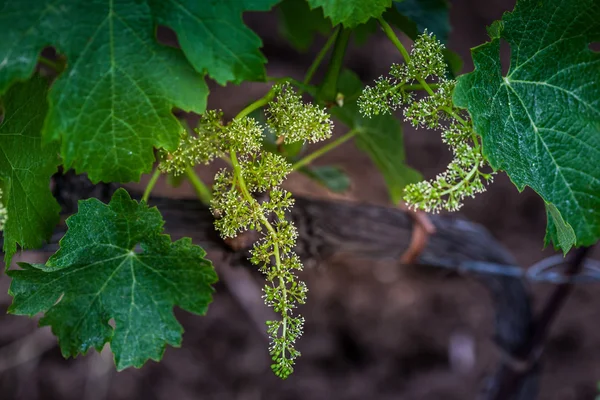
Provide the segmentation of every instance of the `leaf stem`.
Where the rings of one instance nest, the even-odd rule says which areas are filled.
[[[250,193],[247,188],[236,153],[231,149],[230,153],[234,174],[241,192],[246,201],[256,207],[260,207],[258,202]],[[281,258],[278,243],[274,240],[272,241],[273,249],[273,253],[275,260],[277,271],[282,271]],[[275,238],[277,234],[275,229],[263,213],[258,213],[260,219],[262,223],[272,236]],[[279,274],[279,284],[282,289],[282,295],[283,303],[287,305],[287,300],[288,296],[286,284],[283,278],[283,274]],[[282,337],[285,337],[287,333],[287,310],[281,310],[285,313],[282,316]],[[285,342],[283,342],[281,350],[281,357],[285,359]]]
[[[458,115],[455,111],[448,107],[441,107],[443,108],[440,108],[453,117],[458,121],[464,126],[468,126],[469,125],[467,121]]]
[[[193,168],[190,167],[185,170],[185,174],[190,183],[195,190],[200,201],[205,205],[209,205],[212,198],[212,194],[210,190],[207,186],[196,173]]]
[[[316,150],[293,164],[292,169],[297,170],[313,161],[317,158],[321,156],[354,137],[360,131],[357,129],[353,129],[348,132],[342,136],[333,141],[328,142],[327,144]]]
[[[324,101],[333,102],[337,94],[337,87],[338,79],[343,63],[343,61],[351,33],[351,29],[339,28],[339,33],[336,38],[330,61],[321,87],[318,93],[318,98]]]
[[[434,92],[427,82],[422,78],[420,77],[415,77],[416,79],[420,84],[427,92],[430,96],[434,96]]]
[[[395,33],[391,27],[383,18],[384,17],[379,17],[378,20],[385,34],[401,53],[404,59],[405,63],[409,64],[410,58],[409,53],[398,38]]]
[[[325,56],[336,40],[340,30],[339,25],[330,36],[322,48],[319,52],[310,66],[307,71],[305,77],[303,81],[304,84],[309,84],[313,77],[316,71],[322,62]]]
[[[253,102],[247,106],[236,115],[235,119],[240,119],[246,117],[254,111],[267,105],[273,98],[275,94],[271,88],[264,96]]]
[[[142,201],[146,202],[147,204],[150,195],[159,178],[161,174],[161,171],[160,171],[157,166],[154,170],[153,174],[150,179],[146,186],[145,190],[142,197]]]

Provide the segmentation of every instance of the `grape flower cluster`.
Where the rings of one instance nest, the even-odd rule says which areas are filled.
[[[479,141],[473,129],[472,123],[466,114],[454,106],[452,96],[456,81],[446,78],[446,66],[442,52],[444,47],[433,35],[426,31],[415,40],[406,64],[393,64],[388,77],[380,77],[373,86],[366,86],[358,101],[361,113],[367,117],[380,114],[389,114],[402,106],[405,120],[417,128],[421,127],[441,131],[442,140],[449,146],[454,156],[445,172],[441,173],[432,180],[406,185],[404,199],[410,208],[423,210],[436,213],[442,210],[455,211],[461,208],[464,197],[471,197],[486,190],[484,183],[490,183],[494,174],[481,171],[486,165]],[[415,85],[428,91],[428,96],[418,99],[414,96]]]
[[[286,378],[293,372],[294,361],[300,354],[294,344],[302,333],[304,318],[294,312],[297,305],[306,303],[307,285],[298,279],[295,273],[303,268],[301,261],[294,251],[298,234],[292,222],[285,217],[295,203],[290,193],[279,186],[293,168],[283,156],[262,150],[263,127],[258,121],[247,116],[237,117],[227,124],[223,122],[223,113],[209,110],[202,117],[194,137],[187,133],[182,134],[179,148],[173,152],[163,154],[160,169],[179,175],[188,168],[199,163],[208,163],[217,156],[230,161],[232,168],[220,170],[215,177],[210,210],[216,218],[215,225],[222,238],[232,238],[247,230],[254,230],[262,233],[262,237],[252,247],[250,261],[259,267],[266,279],[263,296],[265,303],[281,315],[281,320],[267,321],[267,331],[271,340],[269,351],[273,361],[272,368],[277,377]],[[274,86],[270,93],[272,99],[265,111],[267,128],[285,143],[301,141],[316,142],[331,137],[333,125],[325,109],[302,101],[301,96],[286,84]],[[261,200],[257,200],[256,194],[261,194]]]

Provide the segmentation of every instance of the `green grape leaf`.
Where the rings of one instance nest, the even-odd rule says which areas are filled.
[[[137,181],[142,173],[150,171],[154,160],[153,147],[175,149],[178,143],[181,126],[171,112],[174,107],[200,113],[205,109],[208,90],[203,77],[190,66],[180,50],[157,44],[155,37],[155,23],[148,3],[134,0],[115,1],[93,0],[82,2],[63,0],[18,1],[0,0],[0,24],[3,30],[3,39],[0,43],[0,94],[16,80],[26,80],[31,76],[41,49],[50,44],[67,57],[67,67],[54,83],[49,94],[50,105],[43,132],[44,140],[62,140],[61,153],[66,168],[73,168],[79,172],[86,172],[92,181]]]
[[[195,69],[208,75],[220,84],[224,85],[228,82],[240,83],[247,80],[258,81],[265,80],[266,74],[264,66],[266,59],[259,50],[262,45],[260,38],[243,23],[242,16],[243,11],[267,11],[281,0],[226,0],[209,2],[193,0],[150,0],[151,6],[158,22],[172,28],[177,34],[180,46]]]
[[[594,0],[519,0],[513,12],[507,14],[490,29],[491,41],[472,50],[475,71],[460,77],[454,95],[454,101],[459,106],[467,108],[473,119],[475,129],[482,138],[484,153],[493,168],[505,170],[519,191],[530,185],[553,209],[546,239],[565,250],[569,242],[558,238],[555,229],[564,230],[559,225],[572,229],[576,237],[575,246],[593,245],[600,236],[600,126],[600,54],[589,49],[589,44],[600,39],[600,3]],[[500,57],[500,39],[506,40],[511,48],[510,67],[506,76],[502,76]]]
[[[395,24],[405,33],[410,37],[414,39],[426,29],[430,32],[433,32],[442,43],[446,43],[448,39],[451,28],[449,18],[449,5],[447,0],[405,0],[401,1],[394,1],[395,9],[401,14],[400,18],[394,19]]]
[[[108,205],[94,198],[79,202],[79,211],[67,220],[68,231],[60,242],[60,248],[45,265],[20,263],[23,270],[9,270],[12,281],[9,292],[14,297],[9,313],[32,316],[44,311],[40,326],[50,326],[58,339],[62,354],[67,357],[87,352],[91,347],[99,350],[109,342],[118,370],[132,366],[140,367],[149,359],[160,361],[166,345],[180,346],[183,329],[174,316],[173,307],[178,306],[187,311],[201,315],[206,313],[217,277],[211,263],[205,259],[205,251],[187,238],[172,242],[168,235],[162,234],[164,222],[158,210],[132,200],[124,189],[118,189]]]
[[[402,198],[404,188],[407,184],[417,182],[422,179],[420,174],[405,163],[405,159],[402,129],[398,120],[390,115],[378,115],[371,118],[366,118],[361,115],[356,101],[362,90],[363,86],[359,78],[351,71],[343,70],[338,81],[338,91],[344,95],[343,106],[332,108],[331,113],[352,129],[357,129],[356,142],[358,148],[368,154],[383,175],[389,192],[391,201],[397,204]]]
[[[306,166],[297,170],[334,193],[345,193],[349,188],[351,183],[347,174],[345,174],[343,170],[334,166]]]
[[[334,0],[307,0],[312,8],[322,7],[324,15],[332,20],[333,25],[342,24],[347,28],[352,28],[364,23],[370,19],[380,17],[386,9],[392,6],[392,0],[348,0],[344,1]]]
[[[46,100],[47,84],[43,79],[37,77],[27,82],[14,85],[2,98],[4,109],[4,117],[0,125],[0,178],[3,182],[3,202],[7,210],[8,219],[4,228],[4,237],[3,250],[5,254],[5,267],[9,268],[12,257],[17,252],[17,244],[24,248],[36,248],[41,246],[50,236],[59,219],[60,207],[52,195],[50,188],[50,178],[55,173],[60,162],[58,155],[58,145],[52,143],[42,146],[41,134],[43,123],[48,107]]]
[[[546,246],[550,241],[557,244],[557,247],[562,249],[565,255],[575,244],[577,239],[574,231],[570,224],[565,222],[560,213],[554,205],[550,203],[546,203],[548,221],[548,225],[546,239]]]
[[[295,48],[301,51],[306,51],[313,42],[315,35],[319,33],[326,36],[332,29],[331,22],[323,16],[322,8],[312,9],[311,10],[306,0],[285,0],[279,5],[280,27],[283,37],[287,39]]]

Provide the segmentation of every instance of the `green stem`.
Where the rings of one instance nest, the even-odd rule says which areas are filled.
[[[434,95],[434,92],[427,82],[422,78],[420,77],[416,77],[416,79],[420,84],[427,92],[430,96]]]
[[[319,52],[310,66],[306,73],[303,83],[305,84],[309,84],[313,77],[316,71],[322,62],[325,56],[329,50],[336,40],[340,30],[340,27],[338,26],[331,35],[328,39],[323,47]]]
[[[470,181],[473,177],[478,171],[478,165],[475,165],[465,178],[460,181],[460,182],[441,193],[440,192],[440,197],[448,194],[461,188],[466,182]]]
[[[254,111],[267,105],[273,98],[275,94],[273,90],[270,90],[266,95],[257,100],[250,104],[242,110],[236,115],[235,119],[240,119],[245,117],[250,114]]]
[[[360,131],[357,129],[353,129],[349,131],[349,132],[333,141],[328,142],[327,144],[313,152],[309,154],[300,160],[293,164],[292,169],[297,170],[304,166],[309,164],[317,158],[321,156],[345,142],[349,140],[356,135]]]
[[[448,114],[455,118],[461,124],[464,126],[469,128],[471,136],[471,138],[474,144],[476,149],[479,150],[480,148],[480,144],[477,136],[474,130],[473,129],[466,120],[459,116],[452,108],[448,107],[442,107],[441,109],[443,110]]]
[[[408,64],[410,60],[410,57],[408,52],[396,35],[391,26],[382,18],[384,17],[379,17],[378,20],[385,34],[401,53],[403,57],[405,62]]]
[[[426,90],[421,84],[405,84],[401,86],[402,89],[407,91]],[[441,85],[436,83],[435,83],[431,83],[427,85],[432,89],[436,89]]]
[[[248,203],[260,207],[256,199],[252,196],[248,190],[242,174],[241,168],[234,150],[230,150],[230,156],[232,163],[235,178],[243,196]],[[275,239],[277,233],[275,229],[263,213],[258,213],[260,219],[262,223]],[[282,271],[280,253],[278,243],[273,239],[273,253],[278,271]],[[282,289],[282,295],[284,304],[287,304],[287,288],[283,278],[283,274],[279,274],[279,284]],[[285,315],[282,316],[282,336],[285,337],[287,332],[287,311],[285,311]],[[281,357],[285,359],[285,343],[283,343],[281,351]]]
[[[207,187],[201,179],[195,172],[193,168],[190,167],[185,170],[185,174],[187,178],[192,185],[195,190],[200,201],[205,205],[209,205],[212,198],[211,190]]]
[[[241,191],[246,200],[251,204],[257,204],[256,199],[252,196],[247,188],[245,181],[243,177],[241,167],[237,158],[237,155],[232,148],[230,151],[230,156],[234,173],[234,176]],[[268,225],[272,227],[265,216],[264,218]]]
[[[447,113],[453,117],[458,121],[464,126],[468,126],[468,122],[461,117],[453,110],[449,107],[442,107],[442,111],[443,110]]]
[[[141,200],[147,203],[150,195],[159,178],[161,174],[161,171],[156,167],[146,187]]]
[[[321,100],[329,102],[334,102],[337,94],[337,85],[340,72],[343,65],[343,61],[351,33],[351,30],[340,27],[339,33],[336,38],[332,54],[324,80],[317,97]]]
[[[54,61],[42,56],[39,56],[38,60],[40,64],[42,64],[50,68],[56,72],[57,73],[61,73],[63,69],[60,64]]]

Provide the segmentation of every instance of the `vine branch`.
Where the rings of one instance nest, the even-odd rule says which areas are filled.
[[[328,39],[311,64],[306,73],[303,83],[305,84],[309,84],[313,77],[316,71],[322,62],[325,56],[329,50],[333,45],[335,43],[339,33],[340,29],[341,28],[337,27]]]
[[[359,129],[353,129],[348,132],[335,140],[329,142],[325,145],[304,157],[292,165],[292,170],[297,170],[311,163],[311,162],[337,147],[343,143],[349,140],[359,133]]]
[[[210,189],[204,183],[196,173],[193,168],[190,167],[185,170],[186,177],[195,190],[200,201],[205,205],[209,205],[212,198],[212,193]]]
[[[145,189],[141,200],[147,203],[150,195],[158,180],[161,174],[160,168],[156,167]]]
[[[345,29],[341,27],[336,37],[333,50],[326,74],[321,87],[318,93],[318,98],[328,102],[333,102],[337,93],[337,83],[340,72],[343,65],[343,61],[351,33],[351,29]]]
[[[536,370],[540,368],[539,358],[543,352],[545,342],[550,333],[551,327],[573,290],[573,284],[570,280],[566,281],[557,285],[549,297],[541,311],[539,317],[535,320],[531,336],[524,348],[511,356],[518,361],[518,368],[508,363],[502,366],[498,374],[499,378],[485,400],[505,400],[509,399],[522,400],[530,399],[532,389],[535,393],[538,389],[526,388],[527,379]],[[574,277],[582,271],[586,258],[592,247],[582,247],[574,250],[569,257],[566,269],[564,273],[565,277]]]

